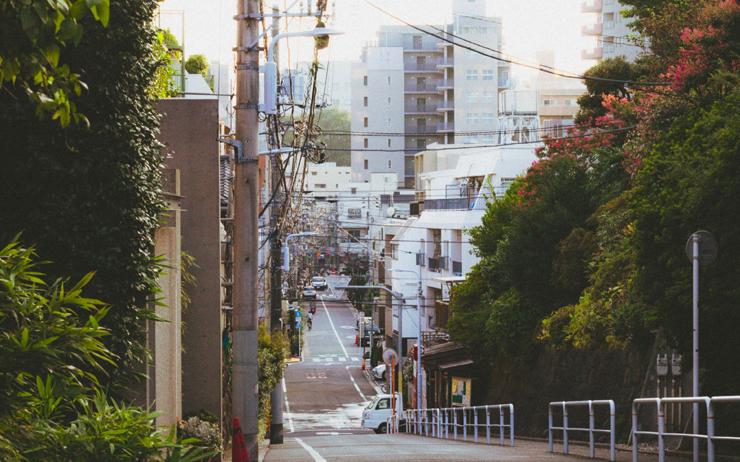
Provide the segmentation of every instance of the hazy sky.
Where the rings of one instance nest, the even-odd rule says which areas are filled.
[[[534,61],[537,50],[552,49],[556,54],[556,67],[566,70],[581,72],[592,64],[580,59],[581,49],[593,46],[593,39],[581,36],[581,25],[594,21],[593,16],[581,12],[581,0],[488,0],[488,16],[501,16],[503,22],[504,50],[512,56]],[[184,22],[186,55],[202,53],[212,60],[230,63],[235,39],[235,22],[233,18],[238,0],[165,0],[162,4],[161,24],[180,36]],[[374,39],[379,25],[399,23],[368,5],[364,0],[336,0],[336,17],[326,26],[346,32],[343,36],[332,37],[330,48],[321,52],[321,61],[332,60],[357,61],[363,43]],[[377,5],[410,22],[422,25],[446,23],[451,19],[451,0],[372,0]],[[289,59],[293,63],[311,58],[311,39],[300,38],[281,42],[281,60],[284,67]],[[288,26],[291,31],[311,29],[315,23],[307,19],[291,19]],[[283,6],[290,2],[281,0],[274,3]],[[280,24],[285,31],[284,21]],[[519,71],[514,67],[515,74]]]

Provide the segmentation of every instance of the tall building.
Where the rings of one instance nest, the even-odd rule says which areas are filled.
[[[363,47],[361,62],[352,65],[352,173],[356,181],[369,181],[371,173],[397,173],[400,183],[406,187],[414,187],[414,155],[430,144],[497,142],[494,133],[498,127],[497,112],[499,91],[510,86],[508,65],[454,45],[435,36],[423,33],[409,26],[382,26],[376,35],[378,40]],[[423,28],[462,45],[468,43],[444,33],[449,33],[500,51],[502,44],[501,19],[486,16],[485,0],[454,0],[453,5],[453,23]]]
[[[641,53],[641,48],[630,41],[628,35],[635,33],[629,26],[630,20],[622,16],[622,11],[626,8],[617,0],[585,0],[582,4],[582,11],[593,16],[596,21],[582,27],[582,35],[591,36],[595,38],[594,48],[582,51],[582,59],[601,59],[622,56],[631,62]]]

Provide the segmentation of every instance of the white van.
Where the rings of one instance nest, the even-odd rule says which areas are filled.
[[[392,413],[391,394],[380,394],[375,396],[363,411],[362,416],[362,427],[371,429],[378,433],[386,433],[388,419],[392,417]],[[399,416],[403,413],[403,405],[400,393],[395,393],[396,397],[396,415]],[[401,421],[402,425],[405,422]]]

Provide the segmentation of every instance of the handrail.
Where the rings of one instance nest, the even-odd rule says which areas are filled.
[[[500,404],[465,407],[438,408],[417,410],[413,409],[404,412],[406,424],[405,432],[436,438],[453,439],[458,439],[458,435],[462,432],[462,440],[469,441],[468,431],[472,431],[472,441],[478,442],[481,430],[485,431],[485,442],[491,444],[494,433],[498,428],[498,445],[505,446],[507,428],[509,446],[514,446],[515,438],[514,421],[515,423],[514,404]],[[499,417],[497,421],[492,418],[492,411],[498,411]]]
[[[554,452],[553,430],[561,430],[563,433],[563,454],[569,454],[569,444],[568,431],[589,432],[589,452],[590,458],[595,458],[595,442],[594,433],[609,433],[610,437],[610,461],[616,461],[615,427],[615,405],[613,400],[584,400],[580,401],[562,401],[550,402],[548,408],[548,448],[550,452]],[[568,407],[575,407],[577,406],[587,406],[589,417],[589,428],[568,427]],[[610,424],[609,429],[595,429],[594,406],[608,405],[610,413]],[[563,425],[559,427],[553,425],[553,407],[562,407]]]
[[[665,462],[665,436],[677,436],[695,439],[705,439],[707,443],[707,462],[714,462],[715,458],[714,444],[716,440],[740,442],[740,437],[720,436],[715,435],[715,427],[713,403],[740,402],[740,395],[733,396],[697,397],[640,398],[633,400],[632,407],[632,462],[638,462],[638,435],[650,435],[658,437],[659,462]],[[665,432],[665,412],[663,403],[704,403],[706,407],[707,421],[705,434],[699,434],[672,432]],[[638,419],[638,408],[639,404],[652,404],[656,405],[657,423],[657,431],[639,430]]]

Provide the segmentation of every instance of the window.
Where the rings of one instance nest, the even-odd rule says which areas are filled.
[[[379,401],[376,407],[377,411],[378,410],[390,409],[390,400],[387,398],[379,400]]]
[[[357,193],[357,189],[356,187],[352,187],[351,190],[351,194],[355,194]]]
[[[320,189],[324,189],[326,188],[326,184],[321,184],[317,183],[313,186],[315,186],[315,188]]]
[[[368,76],[365,75],[363,78],[363,84],[364,86],[368,86]]]
[[[501,188],[505,190],[509,188],[516,178],[512,177],[502,177],[501,180]]]
[[[479,121],[480,115],[477,113],[467,113],[466,116],[466,122],[469,123],[478,123]]]
[[[387,140],[387,147],[390,148],[391,146],[391,140],[389,137]]]
[[[466,72],[466,80],[471,81],[479,80],[478,79],[478,70],[474,69],[468,69]]]
[[[417,35],[413,36],[413,49],[420,50],[418,49],[422,49],[422,37]]]
[[[389,169],[392,168],[392,161],[390,160],[388,160],[388,167]]]
[[[311,175],[315,176],[316,174],[317,176],[317,172],[315,171],[311,171]]]
[[[494,100],[496,95],[496,93],[492,91],[483,91],[482,94],[482,99],[488,101]]]
[[[363,164],[364,162],[364,169],[367,170],[368,168],[368,159],[364,159]]]
[[[390,107],[391,103],[391,97],[388,97],[387,99],[387,103]]]
[[[565,99],[564,101],[564,105],[567,106],[572,106],[573,104],[573,100],[569,99]]]
[[[368,127],[369,126],[369,122],[368,117],[364,117],[363,121],[363,125],[364,127]]]
[[[482,80],[489,81],[495,80],[494,79],[494,70],[490,69],[483,69],[482,72]]]
[[[422,149],[422,150],[426,148],[426,139],[424,138],[420,138],[416,140],[416,144],[418,149]]]
[[[399,244],[391,244],[391,258],[394,260],[398,260],[398,252]]]
[[[553,105],[554,103],[554,101],[550,99],[544,99],[543,104],[546,106]]]
[[[391,78],[389,75],[387,78],[387,85],[390,86],[391,84]]]
[[[363,140],[363,144],[364,148],[368,148],[369,146],[369,142],[368,138],[364,138]]]
[[[347,210],[347,214],[349,218],[359,218],[362,216],[362,212],[361,208],[348,208]]]
[[[364,107],[368,107],[368,98],[366,95],[363,99],[363,105]]]

